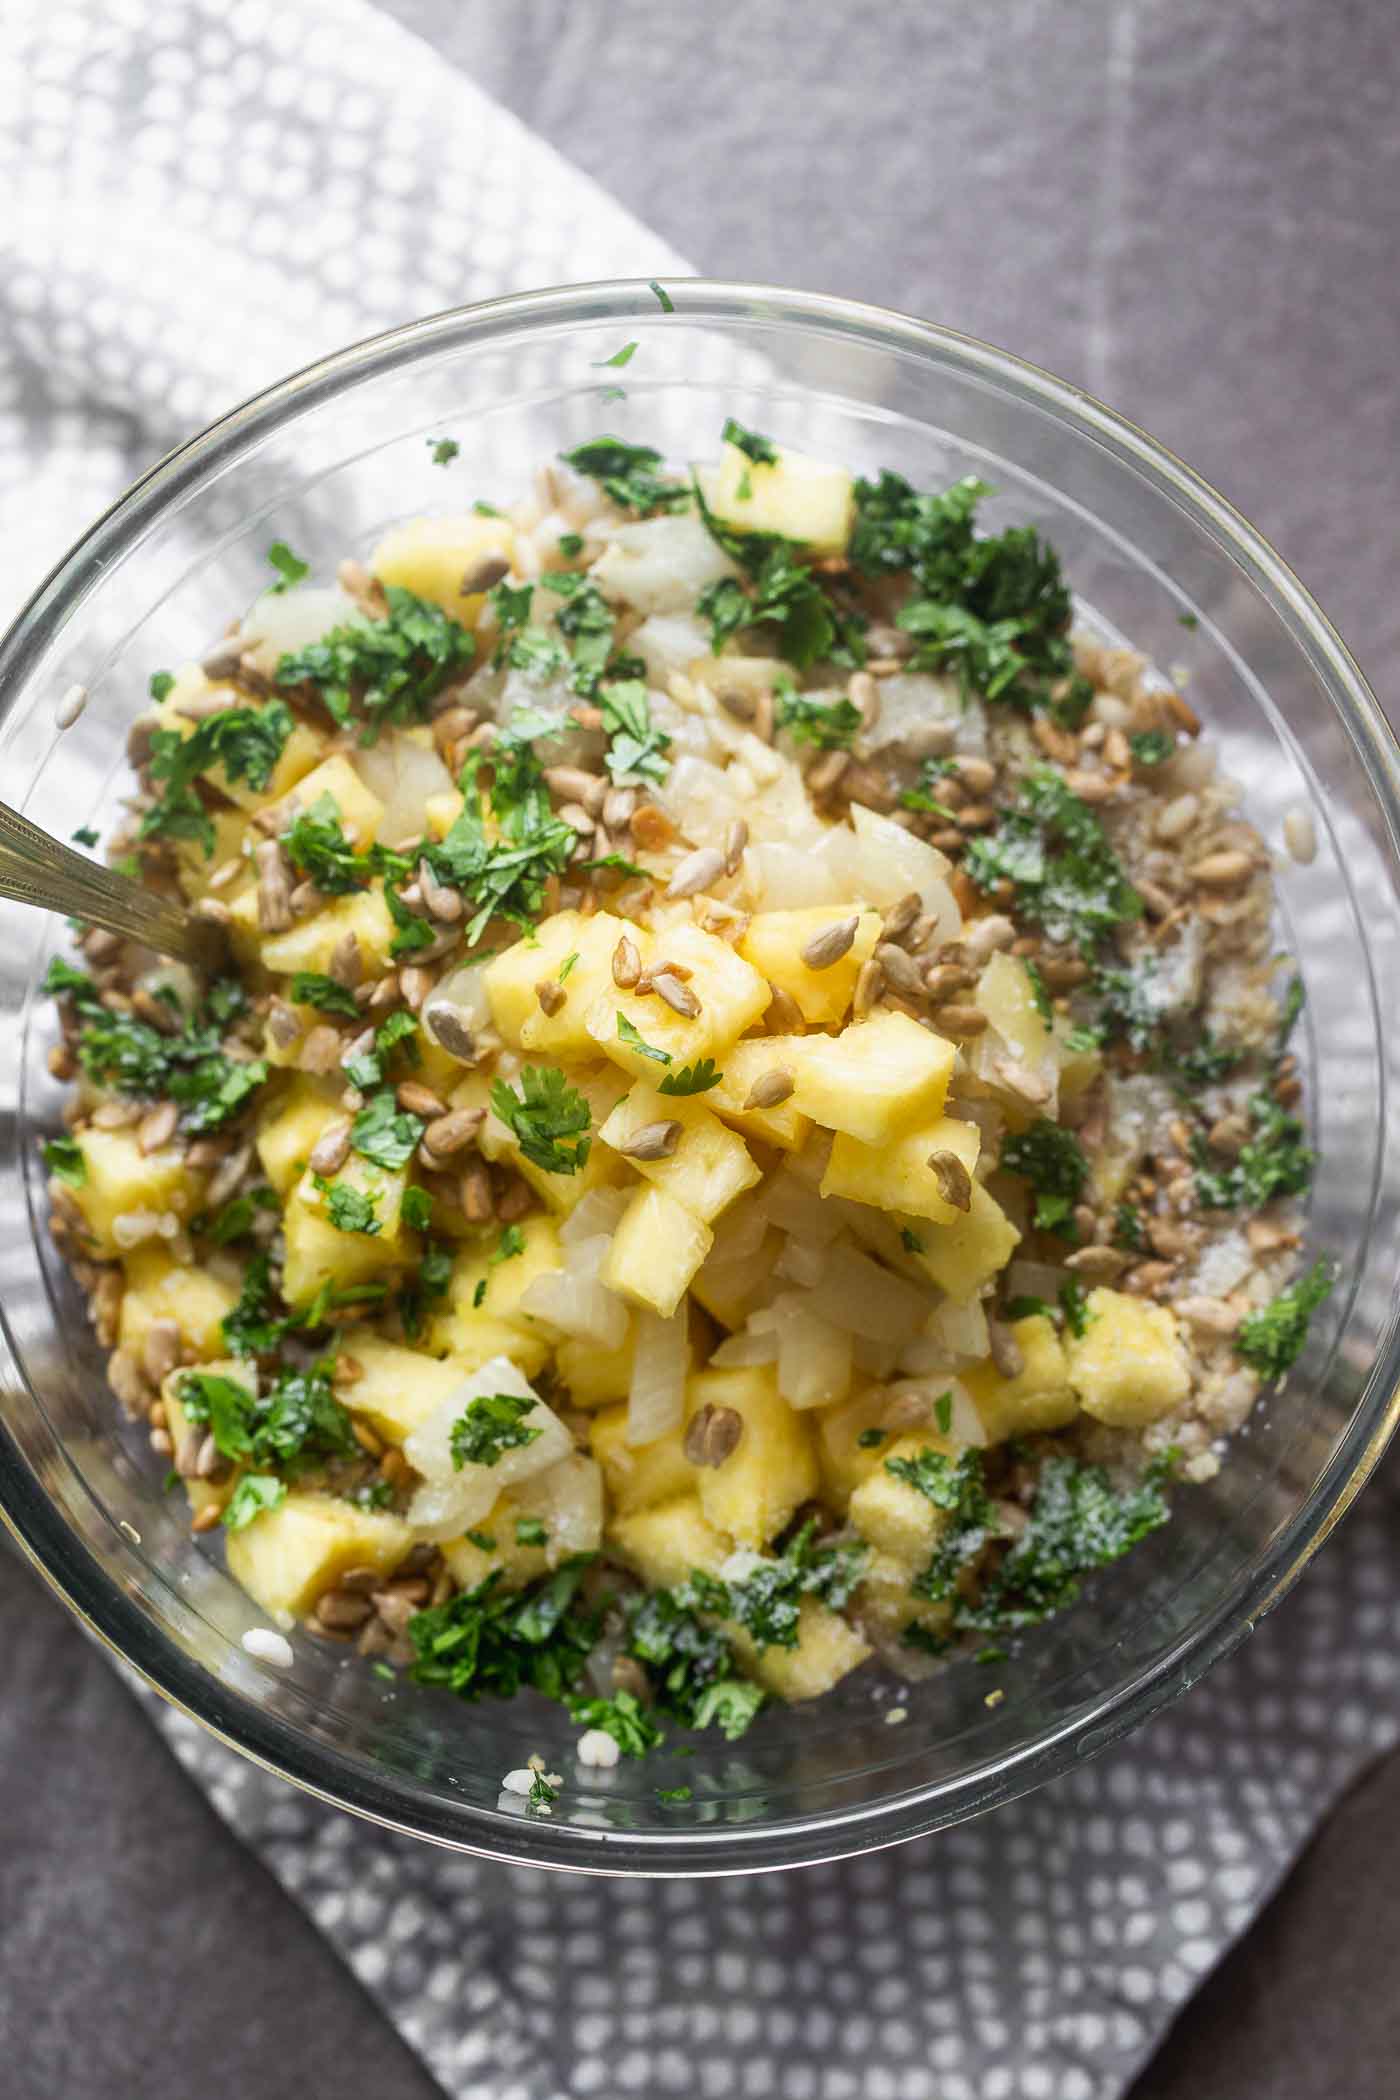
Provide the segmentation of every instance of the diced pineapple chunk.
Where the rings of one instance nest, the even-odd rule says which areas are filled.
[[[264,1173],[278,1194],[284,1197],[303,1171],[317,1139],[330,1121],[345,1114],[327,1083],[299,1074],[286,1090],[265,1105],[259,1116],[256,1145]]]
[[[87,1172],[84,1182],[70,1191],[99,1252],[111,1256],[123,1251],[115,1222],[127,1214],[139,1212],[170,1213],[183,1221],[199,1209],[205,1177],[187,1166],[182,1150],[170,1146],[143,1154],[133,1128],[109,1130],[90,1125],[76,1139]]]
[[[519,941],[489,963],[482,978],[496,1028],[508,1045],[553,1059],[593,1057],[594,1046],[585,1024],[592,1007],[612,986],[611,959],[620,939],[630,937],[645,960],[652,946],[646,933],[603,911],[590,917],[576,911],[559,911],[541,922],[533,939]],[[546,1013],[536,990],[541,982],[556,985],[564,1000],[556,1013]],[[574,958],[561,980],[561,970],[570,957]]]
[[[794,1045],[795,1106],[821,1126],[845,1133],[867,1145],[883,1144],[916,1120],[924,1122],[941,1114],[957,1052],[955,1044],[935,1035],[901,1012],[885,1009],[833,1036],[814,1034]]]
[[[441,841],[451,829],[465,807],[465,799],[459,791],[454,789],[427,796],[424,805],[425,828],[428,836],[437,841]]]
[[[1068,1376],[1086,1412],[1115,1427],[1137,1427],[1157,1420],[1181,1403],[1190,1389],[1190,1374],[1174,1315],[1167,1308],[1101,1286],[1090,1293],[1086,1303],[1086,1331],[1068,1342]]]
[[[405,1556],[414,1540],[405,1521],[388,1513],[366,1510],[331,1495],[293,1490],[281,1504],[227,1537],[226,1553],[229,1572],[267,1613],[283,1621],[307,1615],[319,1597],[351,1567],[369,1566],[388,1576]]]
[[[836,1405],[821,1410],[815,1418],[823,1498],[839,1514],[844,1512],[854,1491],[881,1466],[882,1458],[894,1447],[893,1435],[883,1432],[883,1419],[891,1400],[884,1386],[874,1385]],[[873,1441],[861,1443],[863,1436]]]
[[[663,1318],[671,1317],[713,1242],[711,1229],[658,1187],[649,1185],[638,1190],[619,1224],[602,1272],[602,1283],[634,1303],[649,1306]]]
[[[1009,1261],[1021,1235],[986,1189],[976,1181],[972,1182],[970,1211],[936,1232],[916,1235],[924,1242],[918,1258],[927,1275],[952,1298],[964,1303],[976,1297],[982,1289]]]
[[[696,1493],[697,1471],[683,1455],[683,1433],[678,1430],[642,1446],[630,1446],[626,1440],[628,1408],[624,1405],[607,1407],[593,1415],[589,1425],[591,1449],[602,1468],[611,1508],[623,1514]]]
[[[633,1337],[630,1331],[625,1343],[615,1350],[605,1350],[592,1341],[571,1338],[561,1343],[556,1350],[556,1370],[573,1406],[586,1411],[626,1399],[630,1387],[633,1351]]]
[[[329,795],[339,811],[343,830],[352,844],[362,851],[376,839],[384,807],[382,800],[369,789],[344,754],[336,753],[322,761],[296,783],[295,800],[302,810],[310,810],[322,795]]]
[[[486,1110],[486,1120],[478,1136],[479,1149],[488,1160],[508,1160],[557,1216],[566,1216],[592,1191],[631,1180],[630,1172],[610,1149],[596,1142],[596,1132],[626,1088],[625,1078],[615,1066],[567,1069],[567,1081],[588,1103],[594,1135],[584,1167],[570,1173],[552,1172],[524,1156],[515,1137],[491,1106],[493,1081],[480,1071],[465,1073],[451,1092],[452,1107]]]
[[[520,1492],[508,1489],[501,1494],[489,1512],[473,1530],[473,1535],[445,1542],[440,1549],[451,1572],[463,1589],[473,1589],[499,1570],[508,1588],[519,1588],[543,1575],[549,1567],[548,1543],[533,1545],[519,1541],[516,1524],[525,1513]]]
[[[191,1424],[181,1390],[189,1372],[182,1368],[168,1374],[161,1384],[161,1398],[166,1414],[166,1428],[177,1460],[192,1434],[201,1442],[206,1431]],[[241,1467],[227,1467],[219,1480],[208,1480],[192,1475],[183,1476],[182,1481],[191,1510],[197,1513],[208,1506],[222,1507],[232,1494]],[[203,1367],[210,1375],[226,1378],[250,1391],[256,1377],[245,1363],[226,1358],[215,1360]]]
[[[743,1546],[758,1549],[777,1536],[801,1504],[815,1496],[820,1481],[811,1418],[792,1409],[778,1394],[773,1365],[698,1373],[688,1383],[687,1406],[689,1415],[706,1406],[733,1409],[741,1418],[742,1430],[736,1447],[720,1466],[701,1469],[698,1490],[702,1507],[709,1521]]]
[[[707,1519],[696,1496],[689,1495],[613,1518],[608,1535],[618,1554],[650,1588],[672,1588],[686,1581],[694,1570],[716,1574],[733,1550],[733,1541]]]
[[[946,1635],[951,1629],[953,1610],[949,1604],[931,1602],[914,1592],[912,1585],[923,1564],[913,1566],[886,1553],[876,1551],[869,1554],[855,1602],[862,1624],[884,1641],[894,1641],[909,1625],[917,1625],[931,1634]]]
[[[599,1133],[599,1141],[623,1155],[634,1169],[707,1224],[715,1219],[735,1198],[762,1178],[740,1137],[725,1127],[698,1098],[662,1095],[653,1084],[639,1080],[616,1106]],[[682,1131],[671,1155],[656,1159],[628,1156],[627,1145],[648,1126],[669,1121],[679,1122]]]
[[[330,1186],[344,1186],[372,1200],[379,1232],[343,1231],[331,1223],[328,1213],[329,1191],[322,1193],[310,1172],[304,1174],[287,1199],[284,1221],[286,1250],[282,1293],[290,1306],[301,1307],[309,1303],[323,1286],[350,1287],[378,1277],[409,1257],[401,1227],[401,1207],[407,1175],[388,1172],[353,1152]]]
[[[686,986],[700,1005],[694,1017],[677,1013],[658,995],[608,989],[596,1000],[587,1018],[588,1032],[602,1054],[638,1078],[654,1078],[657,1063],[618,1035],[618,1015],[623,1015],[650,1047],[668,1052],[676,1071],[703,1056],[721,1063],[730,1045],[762,1016],[771,999],[767,983],[728,944],[694,924],[681,923],[657,939],[653,965],[672,960],[692,972]]]
[[[974,1003],[987,1014],[990,1022],[1022,1062],[1036,1072],[1051,1048],[1051,1032],[1037,1005],[1033,985],[1024,962],[1001,951],[992,956],[978,979]]]
[[[509,562],[514,551],[514,528],[508,519],[474,514],[463,516],[427,516],[408,520],[388,530],[370,556],[370,572],[386,586],[396,585],[432,602],[469,627],[475,625],[486,599],[484,590],[466,591],[464,586],[488,558],[497,554]]]
[[[346,1352],[361,1369],[356,1380],[337,1388],[338,1396],[353,1413],[364,1415],[374,1429],[393,1443],[402,1443],[462,1381],[465,1367],[452,1359],[441,1360],[418,1349],[401,1346],[367,1330],[357,1330]]]
[[[854,915],[840,906],[820,906],[755,914],[739,944],[739,953],[767,981],[792,996],[809,1026],[824,1027],[840,1024],[849,1009],[860,970],[878,942],[881,922],[878,914],[867,910]],[[802,952],[819,933],[851,916],[857,916],[856,934],[848,952],[829,967],[815,971],[802,960]]]
[[[851,1494],[848,1514],[850,1523],[873,1547],[908,1564],[924,1566],[950,1520],[949,1512],[941,1508],[910,1483],[887,1470],[890,1460],[917,1460],[921,1453],[931,1451],[953,1460],[957,1455],[957,1445],[937,1433],[924,1430],[903,1437],[880,1454],[880,1464]]]
[[[537,1323],[520,1308],[520,1300],[537,1277],[560,1268],[562,1261],[558,1232],[552,1219],[538,1212],[524,1219],[513,1230],[524,1243],[518,1253],[502,1255],[503,1232],[495,1228],[456,1255],[448,1292],[447,1309],[469,1321],[473,1314],[522,1326],[533,1333]]]
[[[948,1203],[939,1192],[939,1180],[927,1161],[936,1152],[952,1152],[971,1173],[979,1155],[980,1139],[976,1125],[945,1116],[899,1135],[882,1146],[866,1146],[843,1133],[837,1133],[820,1187],[821,1196],[841,1196],[881,1209],[909,1213],[941,1225],[955,1225],[972,1217]]]
[[[549,1356],[549,1342],[543,1333],[529,1333],[523,1326],[478,1313],[441,1313],[431,1323],[427,1339],[433,1349],[449,1352],[459,1380],[498,1358],[507,1357],[527,1379],[533,1379],[543,1368]]]
[[[790,1647],[771,1645],[753,1652],[753,1642],[739,1630],[734,1630],[735,1647],[748,1663],[757,1681],[783,1701],[794,1702],[821,1696],[871,1656],[870,1646],[855,1627],[819,1599],[807,1595],[800,1600],[796,1646]]]
[[[176,859],[178,883],[183,893],[191,900],[198,900],[209,892],[209,877],[232,859],[241,857],[248,832],[246,814],[238,809],[221,809],[207,813],[214,828],[215,842],[213,852],[206,854],[204,842],[197,838],[184,838],[171,841]]]
[[[1002,1376],[990,1361],[967,1371],[962,1381],[975,1406],[991,1443],[1003,1442],[1013,1436],[1048,1431],[1068,1425],[1079,1409],[1069,1379],[1065,1350],[1051,1318],[1038,1313],[1011,1323],[1011,1334],[1023,1358],[1023,1368],[1013,1379]]]
[[[719,1082],[703,1096],[707,1106],[746,1135],[787,1151],[800,1151],[811,1130],[810,1118],[800,1113],[792,1097],[768,1108],[749,1108],[745,1105],[756,1082],[776,1070],[796,1070],[796,1051],[807,1038],[763,1036],[735,1041],[725,1054]]]
[[[804,544],[816,554],[838,554],[845,550],[854,520],[853,480],[848,470],[784,448],[773,462],[753,462],[737,445],[725,443],[717,468],[698,467],[696,471],[709,507],[718,518],[742,529],[778,534]]]
[[[239,808],[251,810],[281,799],[315,766],[322,752],[322,739],[304,723],[293,722],[268,781],[262,788],[253,789],[246,780],[231,781],[221,762],[210,767],[201,775]],[[232,693],[238,707],[260,712],[265,704],[250,700],[244,691],[212,683],[196,665],[182,668],[160,708],[161,727],[187,738],[195,732],[196,722],[180,711],[192,702],[206,700],[216,693]]]
[[[160,1321],[175,1321],[184,1347],[205,1359],[220,1354],[224,1348],[221,1322],[237,1301],[236,1266],[230,1262],[226,1274],[221,1258],[217,1274],[213,1263],[197,1268],[175,1262],[163,1246],[147,1244],[124,1257],[126,1286],[120,1311],[118,1341],[122,1348],[139,1350],[150,1328]]]
[[[301,971],[326,973],[333,953],[346,934],[355,935],[366,972],[382,971],[396,930],[379,885],[370,889],[339,897],[326,907],[261,943],[261,960],[267,969],[281,975]]]

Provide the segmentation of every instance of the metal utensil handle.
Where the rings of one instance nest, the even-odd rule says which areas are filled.
[[[86,859],[0,801],[0,896],[20,903],[66,914],[146,945],[161,954],[205,968],[216,967],[224,950],[221,930],[101,864]]]

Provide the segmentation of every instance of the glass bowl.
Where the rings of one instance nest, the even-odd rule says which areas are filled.
[[[154,669],[199,654],[266,581],[265,548],[283,537],[323,575],[395,517],[516,492],[537,462],[607,429],[684,459],[713,452],[725,415],[867,472],[888,464],[924,486],[974,471],[996,486],[990,521],[1031,520],[1056,543],[1085,608],[1189,686],[1268,839],[1297,804],[1312,810],[1320,846],[1312,867],[1280,862],[1280,905],[1310,993],[1300,1037],[1319,1161],[1310,1236],[1341,1259],[1341,1278],[1287,1387],[1258,1410],[1215,1482],[1179,1493],[1175,1520],[992,1673],[965,1665],[896,1691],[862,1671],[813,1707],[769,1712],[740,1743],[712,1740],[603,1773],[576,1766],[572,1724],[540,1700],[474,1706],[375,1675],[354,1658],[303,1638],[285,1675],[240,1648],[259,1615],[162,1490],[162,1469],[110,1398],[78,1294],[48,1241],[36,1135],[56,1127],[61,1097],[45,1066],[53,1015],[35,987],[62,926],[7,909],[0,944],[5,1110],[0,1142],[0,1505],[15,1536],[87,1625],[170,1699],[239,1750],[333,1803],[427,1840],[522,1862],[594,1871],[704,1874],[798,1865],[902,1840],[987,1809],[1091,1756],[1149,1716],[1237,1644],[1288,1587],[1372,1470],[1396,1420],[1397,1148],[1389,1095],[1398,1067],[1380,1016],[1400,1013],[1397,747],[1357,668],[1315,604],[1259,536],[1173,457],[1087,396],[1008,355],[940,328],[850,302],[757,287],[688,281],[669,286],[672,311],[643,283],[601,284],[513,297],[424,320],[314,365],[236,411],[155,468],[78,543],[0,643],[0,772],[6,797],[58,836],[109,817],[123,784],[125,735]],[[500,1778],[536,1750],[568,1779],[552,1819],[525,1815]],[[54,706],[74,681],[91,695],[78,725],[58,735]],[[428,441],[448,435],[462,447],[449,469],[433,465]],[[624,371],[599,367],[628,340],[639,346]]]

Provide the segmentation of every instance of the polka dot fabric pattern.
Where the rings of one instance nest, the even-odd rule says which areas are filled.
[[[453,1856],[381,1834],[320,1806],[233,1756],[180,1716],[162,1716],[174,1753],[340,1950],[454,2100],[612,2100],[621,2093],[663,2100],[1117,2100],[1207,1971],[1248,1925],[1349,1778],[1400,1735],[1400,1533],[1393,1474],[1338,1539],[1303,1584],[1230,1660],[1123,1746],[996,1814],[930,1839],[839,1864],[725,1881],[652,1882],[553,1877]]]
[[[1379,1486],[1296,1596],[1201,1687],[1125,1746],[1025,1801],[940,1838],[806,1873],[717,1883],[570,1880],[476,1862],[382,1835],[272,1780],[152,1701],[152,1715],[189,1773],[348,1961],[454,2100],[575,2100],[629,2093],[773,2100],[1113,2100],[1199,1980],[1255,1913],[1349,1776],[1399,1734],[1400,1620],[1396,1528]],[[590,277],[679,273],[689,267],[585,177],[406,33],[355,0],[10,0],[0,12],[0,167],[6,194],[0,300],[0,556],[12,605],[133,474],[232,403],[323,352],[419,314],[511,289]]]

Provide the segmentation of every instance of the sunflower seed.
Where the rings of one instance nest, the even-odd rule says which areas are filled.
[[[726,831],[724,846],[724,873],[731,876],[738,872],[744,851],[749,841],[749,828],[745,820],[739,819],[732,823]]]
[[[673,900],[691,897],[711,887],[725,872],[725,853],[713,847],[702,847],[685,856],[675,868],[666,891],[667,898]]]
[[[665,969],[649,974],[650,989],[679,1015],[688,1018],[696,1017],[701,1011],[701,1003],[692,990],[677,977]]]
[[[760,1075],[751,1088],[743,1104],[745,1110],[767,1109],[779,1105],[791,1096],[795,1087],[795,1075],[786,1068],[776,1067]]]
[[[743,1418],[736,1409],[707,1403],[698,1410],[688,1425],[683,1444],[683,1453],[689,1464],[718,1469],[733,1453],[743,1437]]]
[[[349,1118],[339,1118],[326,1127],[311,1150],[307,1163],[313,1173],[324,1176],[334,1175],[346,1161],[350,1150],[352,1125]]]
[[[653,1161],[671,1157],[677,1148],[683,1127],[678,1120],[659,1120],[643,1126],[619,1147],[622,1155],[644,1161]]]
[[[859,924],[858,914],[847,919],[828,925],[811,938],[801,950],[801,960],[806,967],[814,971],[821,971],[833,966],[848,954],[853,944]]]
[[[955,1152],[944,1150],[936,1150],[928,1156],[927,1164],[934,1174],[942,1200],[961,1212],[969,1212],[971,1200],[971,1177],[967,1168]]]
[[[629,937],[625,935],[620,937],[612,955],[611,970],[614,983],[621,989],[630,989],[636,986],[641,974],[641,959],[637,947]]]

